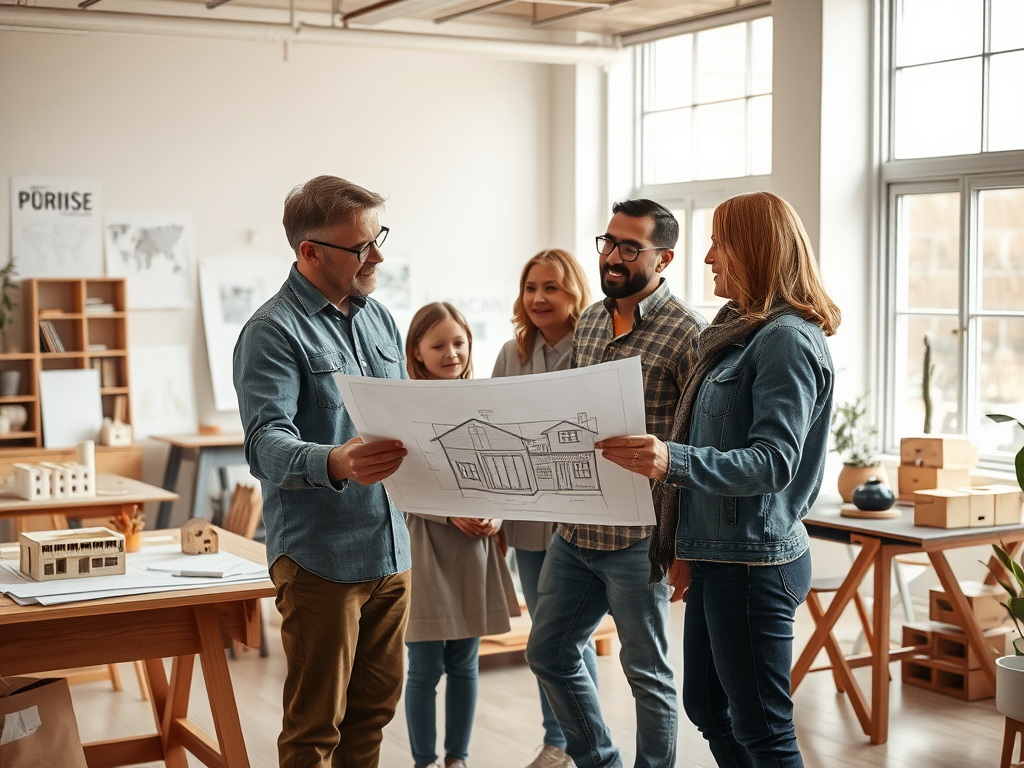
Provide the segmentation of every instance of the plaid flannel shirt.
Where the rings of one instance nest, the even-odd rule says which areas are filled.
[[[587,308],[582,315],[574,332],[571,367],[575,368],[636,356],[640,356],[643,373],[647,432],[666,441],[672,428],[676,408],[696,353],[697,337],[706,322],[671,292],[664,278],[658,288],[638,305],[634,312],[633,329],[620,337],[614,335],[614,300],[608,298]],[[613,526],[560,524],[558,532],[566,541],[583,548],[608,551],[627,548],[651,535],[654,526]]]

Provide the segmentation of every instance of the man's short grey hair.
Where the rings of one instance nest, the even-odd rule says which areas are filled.
[[[290,246],[297,255],[300,243],[305,240],[324,238],[326,230],[351,219],[357,213],[382,207],[385,201],[384,197],[339,177],[322,175],[294,188],[286,197],[284,211],[283,223]]]

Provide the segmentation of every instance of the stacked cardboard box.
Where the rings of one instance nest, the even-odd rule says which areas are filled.
[[[902,661],[902,678],[904,682],[970,701],[992,697],[995,691],[981,667],[989,660],[979,657],[970,646],[961,627],[956,625],[951,602],[941,589],[931,589],[930,594],[930,621],[903,625],[903,646],[918,648],[918,653]],[[988,652],[993,658],[1005,655],[1006,642],[1011,629],[1006,623],[1006,612],[999,602],[1001,589],[973,582],[962,582],[961,587],[983,633]]]
[[[898,472],[898,498],[904,501],[914,501],[914,492],[922,490],[942,488],[947,489],[970,486],[970,469],[978,463],[978,451],[965,436],[908,437],[901,440],[901,462]]]

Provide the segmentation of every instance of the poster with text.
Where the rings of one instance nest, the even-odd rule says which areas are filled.
[[[49,277],[88,277],[103,275],[100,180],[95,178],[35,177],[11,177],[11,229],[12,251],[18,278]]]
[[[120,212],[106,214],[104,236],[108,277],[125,277],[128,309],[141,309],[188,308],[192,306],[192,254],[190,217],[188,213]]]

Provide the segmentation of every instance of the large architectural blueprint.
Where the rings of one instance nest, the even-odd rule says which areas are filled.
[[[654,514],[649,481],[601,458],[593,443],[605,437],[646,433],[642,375],[638,357],[575,370],[487,380],[402,381],[335,375],[345,406],[364,441],[399,439],[410,452],[398,471],[384,482],[397,507],[404,511],[449,516],[625,525],[653,524]]]

